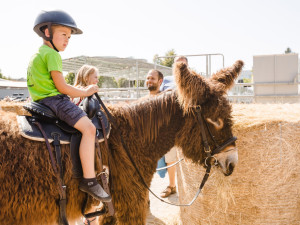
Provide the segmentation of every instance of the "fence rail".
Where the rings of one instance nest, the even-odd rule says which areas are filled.
[[[284,103],[286,98],[299,99],[299,103],[300,101],[300,95],[287,95],[283,94],[279,95],[265,95],[255,96],[255,85],[274,85],[275,83],[236,83],[233,88],[229,91],[228,95],[228,99],[232,102],[237,103],[255,103],[257,99],[261,97],[268,98],[273,98],[278,100],[276,101]],[[148,95],[149,92],[147,88],[143,87],[136,88],[101,88],[99,93],[103,100],[106,102],[114,103],[119,102],[127,102],[134,101],[144,96]],[[295,83],[287,82],[276,83],[275,85],[286,84],[291,84],[295,85]],[[300,82],[296,83],[296,84],[300,85]]]

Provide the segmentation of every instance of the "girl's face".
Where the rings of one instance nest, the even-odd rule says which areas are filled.
[[[88,81],[88,85],[97,84],[98,82],[98,72],[93,72],[95,73],[90,74]]]

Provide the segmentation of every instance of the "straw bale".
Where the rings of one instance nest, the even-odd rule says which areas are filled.
[[[225,177],[214,169],[204,188],[203,193],[195,202],[191,207],[182,207],[180,213],[181,219],[184,225],[203,224],[278,224],[300,224],[300,109],[300,104],[281,104],[267,105],[251,104],[249,105],[233,105],[233,116],[235,123],[233,132],[238,138],[237,145],[239,153],[239,162],[233,174],[229,177]],[[199,166],[187,161],[179,166],[177,180],[178,180],[179,198],[181,203],[185,203],[191,200],[196,192],[204,174],[204,169]],[[182,156],[181,151],[178,155]]]

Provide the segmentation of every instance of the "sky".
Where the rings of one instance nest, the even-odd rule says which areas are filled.
[[[185,55],[208,54],[219,53],[224,55],[225,66],[229,66],[239,59],[245,61],[245,69],[252,70],[253,56],[258,55],[281,54],[289,47],[295,53],[300,53],[300,0],[180,0],[153,0],[149,1],[139,0],[70,0],[53,0],[49,1],[39,0],[5,0],[0,2],[0,70],[4,76],[16,79],[26,77],[27,66],[31,57],[42,44],[42,40],[33,30],[34,21],[41,10],[53,10],[58,9],[66,11],[73,17],[83,34],[72,36],[66,50],[60,53],[63,59],[82,55],[89,56],[103,56],[132,57],[138,59],[145,59],[149,62],[153,62],[153,58],[155,54],[162,56],[169,50],[174,49],[176,54]],[[212,61],[212,70],[219,69],[222,65],[220,56],[213,56]],[[203,70],[205,57],[193,57],[194,67],[201,66],[199,70]]]

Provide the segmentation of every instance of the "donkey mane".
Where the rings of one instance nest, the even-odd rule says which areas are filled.
[[[177,95],[176,91],[166,91],[154,97],[144,98],[140,100],[133,102],[129,104],[121,104],[109,106],[110,111],[115,118],[117,118],[118,126],[126,124],[128,130],[135,130],[138,136],[137,138],[141,140],[145,143],[153,142],[157,139],[159,130],[163,125],[168,125],[170,121],[171,117],[175,112],[179,110],[179,105],[177,101]]]

